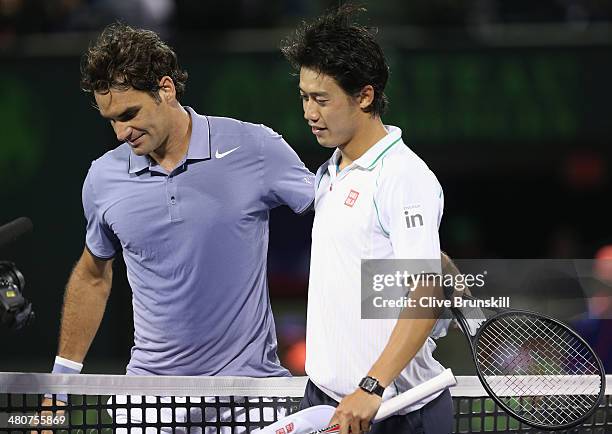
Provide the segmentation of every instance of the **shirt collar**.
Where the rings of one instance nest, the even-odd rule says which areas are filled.
[[[364,153],[361,157],[354,161],[355,164],[365,169],[372,169],[392,147],[401,141],[402,132],[400,128],[393,126],[384,126],[388,133],[386,136],[385,136]]]
[[[210,135],[210,129],[207,117],[196,113],[191,107],[184,106],[191,118],[192,128],[187,154],[185,161],[192,160],[206,160],[211,158]],[[130,174],[139,172],[157,165],[157,163],[147,155],[136,155],[130,148],[129,161],[129,172]]]
[[[353,162],[353,164],[366,169],[372,169],[392,147],[401,141],[402,132],[400,128],[393,126],[385,125],[388,134],[385,136],[375,144],[359,158]],[[341,152],[339,148],[336,148],[330,160],[330,174],[333,168],[338,165],[341,156]]]
[[[130,147],[129,160],[129,164],[128,171],[130,174],[137,173],[152,166],[155,162],[151,160],[148,156],[144,155],[135,155],[133,151]]]

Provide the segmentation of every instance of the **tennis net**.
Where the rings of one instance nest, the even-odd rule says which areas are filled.
[[[84,434],[101,433],[161,433],[165,432],[217,434],[249,433],[297,410],[307,379],[303,377],[258,379],[234,377],[154,377],[99,375],[73,375],[10,373],[0,373],[0,433],[29,433],[34,429],[47,432]],[[533,429],[511,418],[489,398],[476,377],[458,377],[458,386],[451,388],[455,412],[454,433],[532,433],[545,432]],[[569,433],[612,434],[612,387],[608,386],[605,399],[594,415],[580,427],[560,432]],[[53,404],[47,412],[40,412],[45,393]],[[60,406],[56,399],[68,394],[68,406]],[[607,376],[607,385],[612,384],[612,376]],[[61,409],[61,413],[52,412]]]

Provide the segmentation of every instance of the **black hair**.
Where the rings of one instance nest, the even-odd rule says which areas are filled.
[[[333,78],[346,93],[353,96],[358,96],[365,85],[371,85],[374,90],[374,100],[364,111],[379,116],[383,114],[388,103],[384,90],[389,76],[389,70],[382,49],[375,39],[375,30],[350,21],[354,14],[367,11],[364,8],[346,4],[310,22],[305,22],[290,36],[281,43],[281,51],[293,67],[298,71],[303,67],[323,73]]]

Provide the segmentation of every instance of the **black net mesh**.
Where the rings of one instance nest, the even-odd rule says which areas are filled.
[[[297,410],[300,399],[299,393],[272,388],[265,392],[265,396],[234,396],[235,388],[213,388],[217,396],[196,396],[191,392],[189,397],[177,396],[175,390],[168,396],[150,394],[142,395],[99,394],[94,391],[100,387],[90,386],[91,392],[69,394],[67,406],[59,406],[57,402],[46,410],[62,410],[61,414],[51,411],[41,413],[45,390],[49,390],[48,385],[41,386],[40,393],[11,392],[9,387],[5,385],[0,391],[0,433],[28,433],[34,430],[41,432],[89,434],[100,433],[198,433],[214,434],[248,433],[265,426]],[[491,400],[477,384],[475,377],[458,377],[459,383],[452,390],[455,415],[454,433],[528,433],[548,432],[530,428],[510,417]],[[595,413],[580,426],[561,433],[581,433],[604,434],[612,433],[612,401],[609,394]],[[37,374],[31,374],[31,383],[36,386]],[[45,422],[44,426],[33,426],[32,422]],[[80,391],[86,386],[79,385]]]

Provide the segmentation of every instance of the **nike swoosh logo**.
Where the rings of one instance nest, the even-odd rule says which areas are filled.
[[[221,154],[217,148],[215,155],[215,158],[219,159],[224,157],[228,155],[237,150],[240,146],[237,147],[232,149],[228,151],[222,153]]]

